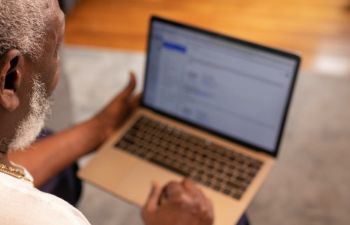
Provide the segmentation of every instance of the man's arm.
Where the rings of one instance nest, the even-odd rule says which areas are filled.
[[[62,170],[73,163],[80,157],[94,150],[106,140],[114,130],[122,125],[122,124],[136,106],[137,106],[139,97],[132,96],[136,85],[135,76],[131,74],[129,83],[125,89],[117,96],[98,114],[89,120],[66,130],[39,141],[30,146],[26,151],[13,151],[9,154],[10,160],[25,167],[34,176],[34,185],[38,187],[46,183],[51,178],[57,174]]]

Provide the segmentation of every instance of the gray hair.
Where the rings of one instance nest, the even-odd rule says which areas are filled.
[[[38,58],[42,52],[43,44],[42,40],[45,35],[45,25],[46,23],[44,10],[46,5],[48,4],[48,0],[0,0],[0,57],[10,50],[13,49],[17,49],[23,54],[29,55],[34,60]]]

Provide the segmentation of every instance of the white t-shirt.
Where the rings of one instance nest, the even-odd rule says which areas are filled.
[[[0,199],[1,203],[0,210],[0,224],[3,225],[90,225],[87,219],[83,216],[81,212],[63,200],[53,195],[42,192],[34,187],[33,184],[27,181],[18,179],[9,175],[0,172]],[[28,172],[26,172],[28,178],[32,179]]]

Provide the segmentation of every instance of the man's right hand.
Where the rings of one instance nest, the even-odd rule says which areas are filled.
[[[182,182],[170,182],[162,189],[156,184],[153,185],[151,192],[145,205],[142,211],[142,215],[145,225],[213,225],[213,208],[211,203],[204,195],[199,188],[197,188],[193,182],[187,179]]]

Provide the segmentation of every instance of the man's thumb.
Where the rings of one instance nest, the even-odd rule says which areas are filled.
[[[158,204],[161,193],[161,189],[158,184],[154,182],[153,184],[152,182],[152,188],[147,200],[144,208],[147,212],[151,212],[156,210],[158,208]]]
[[[118,97],[122,99],[128,99],[130,97],[134,90],[136,86],[136,77],[134,73],[132,72],[131,71],[129,78],[129,83],[127,85],[119,95]]]

